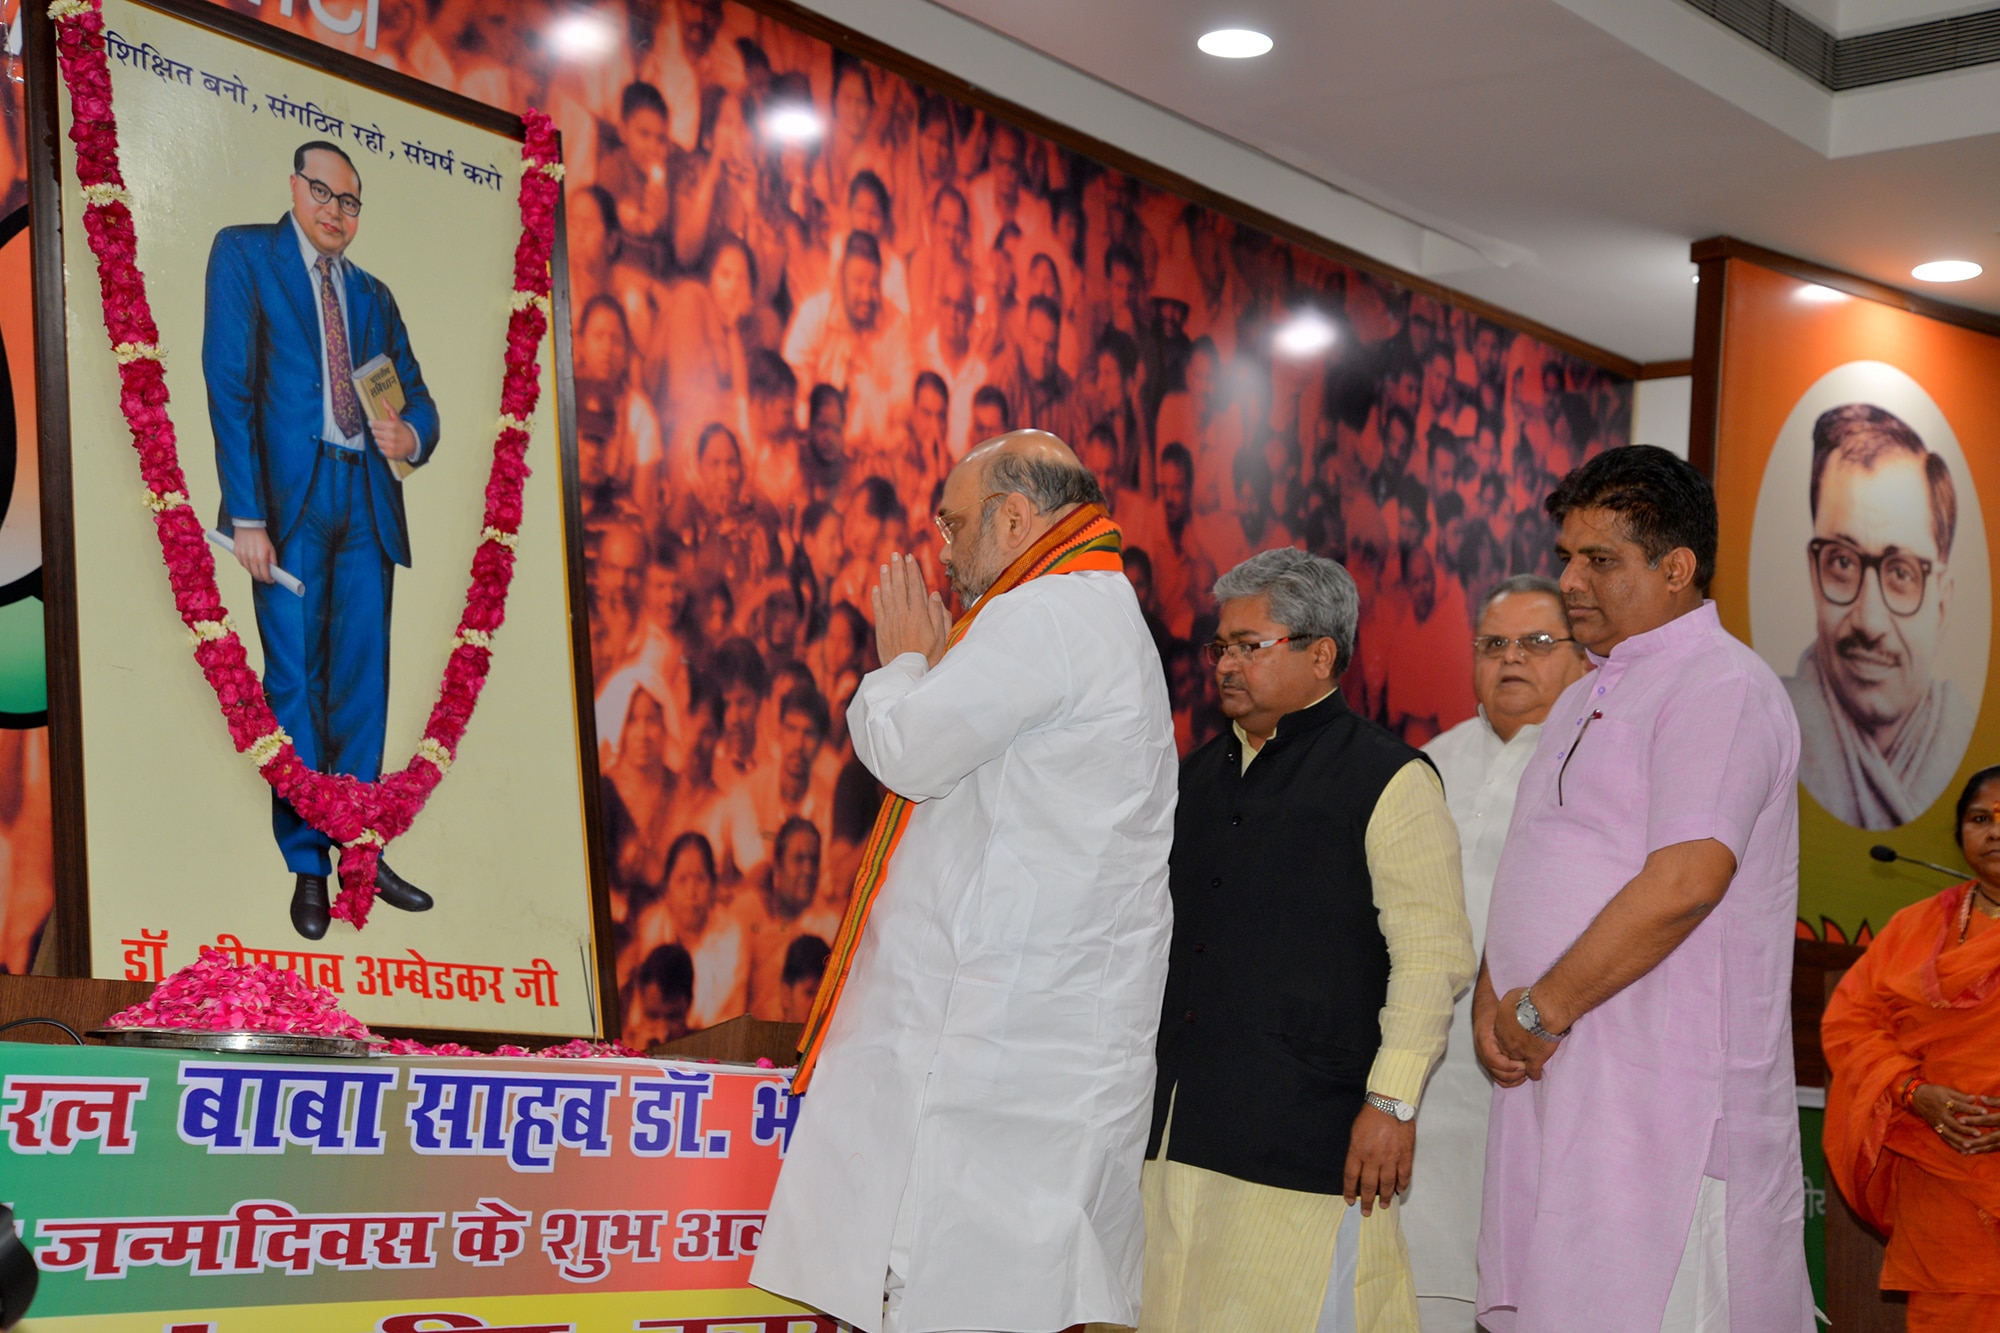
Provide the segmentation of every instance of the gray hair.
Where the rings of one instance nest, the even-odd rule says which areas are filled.
[[[988,462],[985,474],[987,489],[1004,493],[1020,493],[1034,505],[1038,514],[1078,504],[1105,504],[1105,498],[1096,478],[1088,469],[1033,455],[1001,453]]]
[[[1344,567],[1335,561],[1289,546],[1266,550],[1250,557],[1217,580],[1213,587],[1214,599],[1221,603],[1268,594],[1271,618],[1295,636],[1332,638],[1337,649],[1336,675],[1343,671],[1352,659],[1359,613],[1359,596],[1355,583]]]
[[[1517,574],[1504,579],[1494,586],[1480,602],[1478,616],[1481,620],[1494,602],[1509,594],[1532,594],[1546,596],[1554,600],[1561,616],[1565,633],[1571,633],[1572,628],[1565,599],[1557,582],[1541,575],[1529,574]]]

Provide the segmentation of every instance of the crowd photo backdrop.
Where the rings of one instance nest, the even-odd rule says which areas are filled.
[[[1362,592],[1359,652],[1343,683],[1355,708],[1418,744],[1472,714],[1470,634],[1478,597],[1509,573],[1554,571],[1553,530],[1540,505],[1556,477],[1631,435],[1631,381],[1437,293],[1264,230],[808,35],[794,11],[709,0],[635,0],[579,5],[493,0],[316,0],[231,7],[503,109],[547,108],[564,133],[570,291],[596,717],[624,1040],[640,1046],[739,1015],[804,1020],[881,793],[847,743],[844,709],[874,660],[867,590],[890,551],[914,552],[937,577],[934,511],[945,474],[973,443],[1014,426],[1053,430],[1098,474],[1124,535],[1126,567],[1158,641],[1183,754],[1224,726],[1199,648],[1214,630],[1213,579],[1258,549],[1294,544],[1344,562]]]

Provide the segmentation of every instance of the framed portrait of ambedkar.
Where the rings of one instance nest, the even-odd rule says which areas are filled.
[[[84,213],[107,197],[80,167],[47,19],[30,23],[42,153],[33,174],[48,571],[63,970],[149,981],[194,960],[202,946],[305,973],[370,1025],[543,1036],[596,1035],[606,1030],[593,830],[598,786],[584,632],[573,446],[566,441],[567,324],[560,214],[534,408],[501,399],[522,235],[523,121],[207,4],[102,0],[102,21],[124,194],[159,338],[112,348]],[[233,737],[189,639],[211,640],[235,629],[283,736],[306,765],[367,784],[430,755],[443,777],[406,830],[381,846],[375,898],[360,927],[340,905],[342,844],[259,775],[272,750]],[[121,364],[141,355],[161,362],[186,490],[166,500],[142,476],[121,396]],[[183,626],[154,519],[145,502],[190,505],[214,551],[215,580],[229,619]],[[489,654],[475,714],[448,751],[434,740],[439,699],[452,700],[468,643]],[[526,430],[518,522],[495,537],[496,440]],[[502,627],[465,631],[494,561],[512,562]]]

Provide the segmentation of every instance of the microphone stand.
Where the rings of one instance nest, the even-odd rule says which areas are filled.
[[[1947,876],[1956,881],[1970,878],[1970,871],[1955,870],[1940,864],[1902,854],[1884,844],[1877,844],[1870,848],[1869,855],[1878,862],[1891,863],[1900,861],[1921,866]]]

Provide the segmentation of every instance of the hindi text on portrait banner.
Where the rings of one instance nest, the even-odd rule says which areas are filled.
[[[228,955],[234,965],[259,964],[277,969],[296,972],[310,984],[323,986],[336,993],[342,993],[341,966],[344,955],[313,952],[302,949],[267,949],[246,947],[234,934],[218,933],[213,948]]]
[[[164,952],[169,941],[169,931],[164,929],[157,932],[141,928],[138,939],[122,939],[119,943],[125,947],[125,979],[133,981],[148,981],[157,982],[164,979]]]
[[[557,1151],[568,1147],[587,1157],[610,1156],[609,1103],[621,1093],[621,1075],[547,1074],[441,1069],[412,1069],[409,1086],[420,1098],[406,1111],[413,1151],[423,1155],[504,1156],[516,1172],[551,1172]]]
[[[497,965],[436,961],[425,958],[417,949],[409,948],[407,958],[356,956],[362,974],[356,988],[359,994],[389,997],[400,991],[432,999],[489,1000],[497,1004],[505,1004],[504,968]]]
[[[662,1256],[656,1238],[669,1219],[667,1212],[549,1210],[544,1215],[541,1227],[542,1245],[551,1262],[566,1280],[579,1283],[597,1282],[611,1273],[611,1256],[626,1255],[634,1263],[657,1263]]]
[[[134,1104],[146,1097],[148,1078],[64,1078],[11,1073],[0,1086],[0,1121],[12,1152],[27,1154],[69,1154],[80,1141],[96,1140],[99,1154],[131,1154],[137,1140],[132,1125]]]
[[[314,1153],[381,1154],[384,1149],[382,1102],[384,1093],[398,1086],[399,1069],[358,1068],[330,1063],[259,1064],[182,1061],[178,1078],[183,1088],[178,1120],[180,1140],[211,1153],[281,1154],[289,1144],[309,1145]]]
[[[632,1120],[629,1149],[636,1156],[728,1157],[731,1133],[726,1130],[703,1131],[702,1124],[703,1107],[714,1091],[713,1074],[668,1068],[661,1079],[634,1077],[632,1081]]]
[[[34,1253],[43,1272],[83,1271],[90,1279],[123,1279],[132,1267],[188,1265],[192,1276],[240,1275],[274,1268],[305,1275],[321,1265],[347,1270],[408,1270],[434,1267],[436,1261],[430,1239],[445,1217],[436,1213],[305,1214],[278,1200],[246,1200],[222,1215],[100,1218],[45,1218],[35,1224],[35,1240],[49,1242]]]

